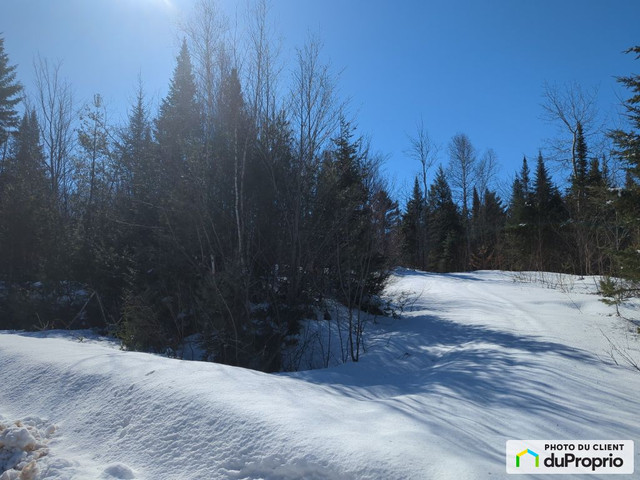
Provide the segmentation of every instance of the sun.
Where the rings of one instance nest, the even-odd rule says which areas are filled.
[[[148,7],[163,8],[169,10],[173,10],[177,8],[174,0],[127,0],[131,3]]]

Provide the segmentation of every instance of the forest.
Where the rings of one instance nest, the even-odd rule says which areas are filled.
[[[496,169],[491,151],[480,156],[465,133],[454,135],[444,153],[449,165],[435,166],[434,146],[423,128],[411,138],[409,154],[417,160],[418,171],[409,199],[396,199],[366,138],[358,132],[357,120],[338,94],[337,79],[321,60],[321,42],[311,39],[297,51],[288,90],[283,93],[278,81],[264,3],[258,3],[243,42],[248,60],[239,68],[236,43],[219,29],[218,12],[203,2],[197,20],[186,26],[167,93],[156,112],[147,103],[142,79],[124,125],[112,124],[100,94],[78,111],[73,101],[73,88],[60,74],[59,65],[39,57],[35,63],[36,89],[25,91],[0,38],[0,329],[100,328],[119,338],[126,349],[156,352],[178,351],[186,338],[197,334],[208,360],[267,371],[280,371],[282,349],[296,338],[302,319],[331,316],[326,302],[339,301],[347,310],[349,358],[358,362],[367,314],[381,315],[389,310],[379,296],[392,269],[397,266],[440,272],[483,270],[543,271],[602,276],[601,292],[613,304],[638,293],[640,272],[640,76],[611,72],[625,88],[623,128],[605,128],[607,147],[588,144],[593,130],[591,105],[577,84],[567,91],[547,89],[545,110],[568,134],[562,186],[554,183],[546,157],[523,158],[508,197],[502,199],[490,180]],[[640,60],[639,46],[626,52]]]

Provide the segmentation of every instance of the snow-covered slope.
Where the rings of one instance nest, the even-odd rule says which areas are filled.
[[[384,319],[368,328],[366,352],[360,362],[322,370],[273,375],[208,363],[173,360],[146,354],[120,351],[114,344],[66,335],[0,333],[0,479],[19,477],[10,467],[24,467],[24,478],[71,479],[457,479],[507,478],[503,456],[506,439],[640,439],[640,372],[611,360],[612,343],[640,359],[631,323],[617,317],[588,290],[593,290],[594,279],[563,278],[557,288],[514,280],[512,273],[488,272],[440,275],[397,270],[387,294],[407,300],[402,318]]]

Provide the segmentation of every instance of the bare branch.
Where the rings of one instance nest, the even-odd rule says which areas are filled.
[[[466,134],[458,133],[451,140],[448,147],[450,159],[448,173],[452,187],[457,192],[460,203],[462,206],[464,216],[467,216],[469,200],[472,192],[472,180],[477,168],[477,158],[476,151]]]
[[[599,113],[597,108],[598,88],[593,88],[585,91],[577,82],[572,82],[562,86],[545,83],[543,89],[542,118],[547,122],[558,126],[558,135],[549,141],[554,156],[565,168],[569,167],[575,176],[577,172],[576,144],[579,124],[582,125],[583,133],[585,138],[591,138],[590,144],[592,153],[599,155],[602,147],[600,138],[604,130],[603,126],[599,121]]]
[[[36,98],[35,102],[37,106],[42,139],[44,146],[48,173],[54,200],[56,207],[62,210],[66,209],[67,195],[71,188],[73,164],[70,157],[74,146],[74,134],[73,123],[75,119],[73,108],[73,98],[70,84],[60,76],[61,61],[51,64],[44,58],[38,56],[34,63],[36,91]]]
[[[282,70],[282,66],[278,62],[280,51],[280,43],[273,40],[274,35],[272,26],[268,23],[269,13],[269,5],[266,0],[258,0],[249,8],[248,15],[249,30],[248,34],[249,40],[249,60],[248,79],[249,93],[248,98],[252,115],[259,127],[263,125],[277,113],[277,93],[278,89],[277,80]]]
[[[475,185],[481,198],[484,198],[485,191],[490,188],[497,176],[499,166],[496,152],[493,149],[489,148],[483,154],[475,168],[475,176],[476,178]]]
[[[416,125],[416,131],[415,136],[409,136],[410,148],[406,153],[412,158],[420,162],[421,166],[423,192],[427,193],[428,189],[427,176],[428,172],[437,161],[439,150],[438,146],[433,143],[424,125],[422,117]]]

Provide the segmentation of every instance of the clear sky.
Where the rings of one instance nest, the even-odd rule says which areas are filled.
[[[494,148],[506,179],[518,168],[523,155],[534,158],[555,130],[541,119],[542,84],[576,81],[586,88],[598,87],[600,111],[614,122],[622,90],[613,77],[639,71],[639,64],[622,51],[640,43],[640,0],[272,0],[271,16],[282,42],[283,82],[289,75],[295,48],[301,46],[309,33],[320,35],[324,43],[323,54],[340,76],[340,91],[356,113],[360,132],[370,136],[373,149],[387,157],[385,169],[395,180],[397,193],[406,192],[419,165],[407,156],[408,134],[412,134],[421,118],[433,141],[441,145],[440,160],[447,163],[446,145],[455,133],[466,133],[479,151]],[[195,2],[187,0],[0,0],[0,30],[5,38],[5,47],[28,93],[32,88],[34,55],[63,60],[62,72],[74,86],[79,103],[100,92],[105,98],[115,121],[123,120],[134,93],[139,72],[149,95],[156,105],[166,93],[179,45],[178,23],[188,15]],[[221,0],[222,9],[232,17],[245,11],[245,1]]]

